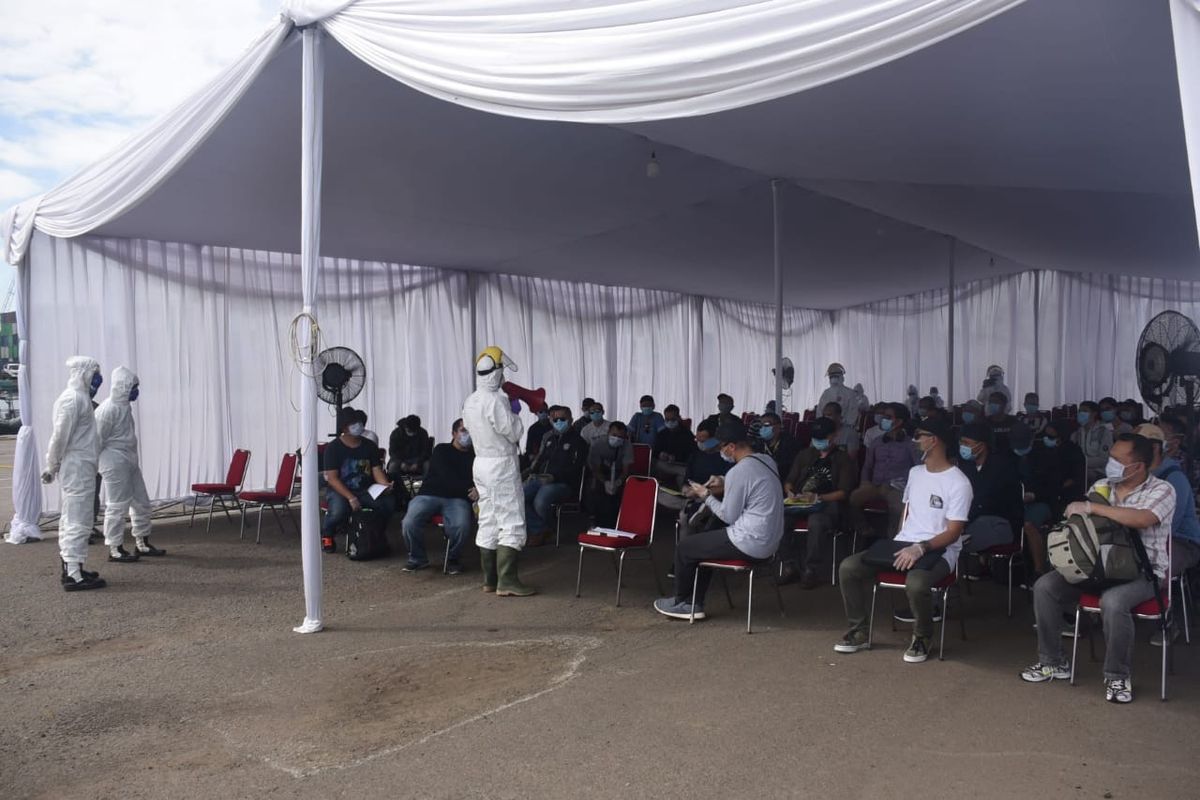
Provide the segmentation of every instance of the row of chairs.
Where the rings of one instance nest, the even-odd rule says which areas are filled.
[[[282,532],[283,523],[278,511],[282,508],[298,534],[299,528],[288,512],[293,493],[298,467],[298,459],[296,453],[285,453],[282,457],[275,487],[248,491],[243,488],[251,455],[250,450],[236,449],[232,457],[224,481],[216,483],[196,483],[192,485],[194,499],[189,526],[194,525],[196,511],[204,497],[209,499],[209,507],[206,533],[211,530],[211,522],[215,507],[219,504],[228,519],[232,522],[231,509],[225,500],[230,500],[240,513],[239,538],[244,538],[245,518],[247,509],[258,507],[259,511],[255,543],[261,542],[262,515],[265,509],[269,508]]]

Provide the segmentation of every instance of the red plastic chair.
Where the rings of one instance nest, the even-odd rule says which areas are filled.
[[[197,506],[202,496],[208,496],[210,500],[206,533],[210,532],[212,515],[215,506],[219,501],[227,518],[232,522],[228,507],[224,503],[225,496],[236,501],[238,492],[244,482],[251,453],[244,449],[236,449],[231,459],[224,483],[195,483],[190,487],[195,495],[189,528],[193,525]]]
[[[906,572],[881,571],[876,574],[875,585],[873,589],[868,632],[868,646],[871,645],[877,592],[879,588],[906,590]],[[931,588],[935,601],[941,595],[943,602],[943,610],[939,640],[939,660],[944,660],[944,645],[946,622],[949,615],[948,603],[949,597],[949,590],[957,586],[958,577],[956,569]],[[963,641],[966,639],[965,614],[959,613]],[[892,627],[895,631],[895,622],[893,618]]]
[[[700,561],[694,574],[692,601],[692,615],[688,624],[695,624],[695,610],[697,597],[699,573],[701,569],[709,569],[737,573],[744,573],[748,575],[748,598],[746,624],[746,634],[752,634],[752,614],[753,586],[755,570],[759,566],[769,565],[772,558],[760,560],[728,559]],[[781,616],[785,616],[782,594],[777,583],[773,582],[775,587]],[[734,607],[727,583],[724,590],[731,609]]]
[[[636,443],[632,445],[633,451],[633,459],[631,467],[631,475],[641,477],[649,477],[652,457],[652,449],[650,445]]]
[[[264,508],[270,508],[282,533],[283,525],[276,508],[282,507],[299,535],[299,528],[288,512],[298,465],[296,453],[285,453],[282,458],[280,468],[274,489],[268,489],[240,492],[237,496],[244,508],[239,538],[244,538],[244,510],[252,504],[257,505],[259,509],[256,538],[256,544],[261,542],[261,533],[262,516]]]
[[[657,587],[661,595],[662,591],[657,568],[654,564],[652,547],[657,508],[658,481],[652,478],[640,477],[631,477],[626,480],[615,531],[633,536],[619,536],[603,529],[594,529],[577,536],[580,547],[577,574],[576,597],[580,596],[583,555],[586,550],[602,551],[617,555],[617,577],[616,604],[619,608],[625,555],[632,550],[644,550],[648,554]]]

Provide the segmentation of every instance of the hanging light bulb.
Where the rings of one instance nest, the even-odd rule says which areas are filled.
[[[656,155],[653,150],[650,155],[650,158],[646,165],[646,177],[652,179],[658,177],[660,171],[660,167],[659,163],[656,159]]]

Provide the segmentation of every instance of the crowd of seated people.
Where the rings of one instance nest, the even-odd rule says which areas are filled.
[[[673,403],[658,411],[654,396],[644,395],[627,423],[611,419],[602,403],[585,397],[578,420],[566,405],[549,406],[528,429],[522,456],[529,545],[536,546],[554,531],[557,506],[579,500],[597,528],[615,527],[625,485],[634,470],[634,445],[650,447],[650,474],[659,480],[658,503],[676,528],[675,593],[654,606],[669,617],[704,618],[705,573],[697,583],[696,606],[691,605],[696,564],[707,558],[778,559],[779,581],[814,590],[838,573],[849,629],[834,649],[846,653],[867,649],[867,609],[873,582],[881,570],[905,572],[909,609],[896,615],[914,624],[905,662],[925,661],[937,615],[929,590],[953,571],[972,579],[988,575],[990,558],[1007,557],[1023,541],[1024,582],[1032,591],[1038,624],[1037,662],[1020,674],[1031,683],[1062,678],[1068,673],[1061,649],[1062,614],[1080,595],[1049,563],[1045,537],[1053,525],[1072,512],[1108,516],[1140,532],[1160,578],[1200,566],[1200,526],[1192,477],[1185,470],[1186,416],[1168,411],[1146,424],[1141,403],[1109,397],[1054,409],[1043,409],[1037,392],[1026,392],[1017,414],[1009,406],[1011,393],[991,368],[979,395],[956,407],[944,407],[940,397],[910,392],[907,402],[882,401],[848,416],[838,402],[827,402],[809,422],[771,407],[761,415],[735,415],[733,397],[719,393],[715,410],[694,427]],[[461,572],[460,554],[473,524],[470,434],[456,420],[449,443],[434,447],[416,414],[401,418],[389,440],[385,470],[379,449],[367,440],[364,413],[344,408],[337,437],[326,446],[324,461],[328,511],[322,526],[323,545],[362,507],[389,515],[404,503],[403,537],[408,548],[407,572],[428,567],[422,530],[438,515],[448,542],[447,574]],[[1114,702],[1130,701],[1131,609],[1153,592],[1147,581],[1110,588],[1103,596],[1106,698]],[[370,498],[370,484],[413,481],[413,498],[398,490]],[[1104,507],[1087,499],[1096,486],[1112,487],[1113,501]],[[849,554],[834,544],[839,533],[855,534]]]

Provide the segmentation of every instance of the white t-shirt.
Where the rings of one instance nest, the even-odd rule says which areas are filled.
[[[949,521],[967,522],[973,498],[973,491],[969,480],[961,470],[954,466],[940,472],[930,472],[924,464],[911,468],[904,494],[904,501],[907,506],[905,518],[901,529],[895,537],[896,541],[915,542],[926,541],[944,532]],[[943,557],[953,571],[956,565],[961,548],[961,538],[947,547]]]

